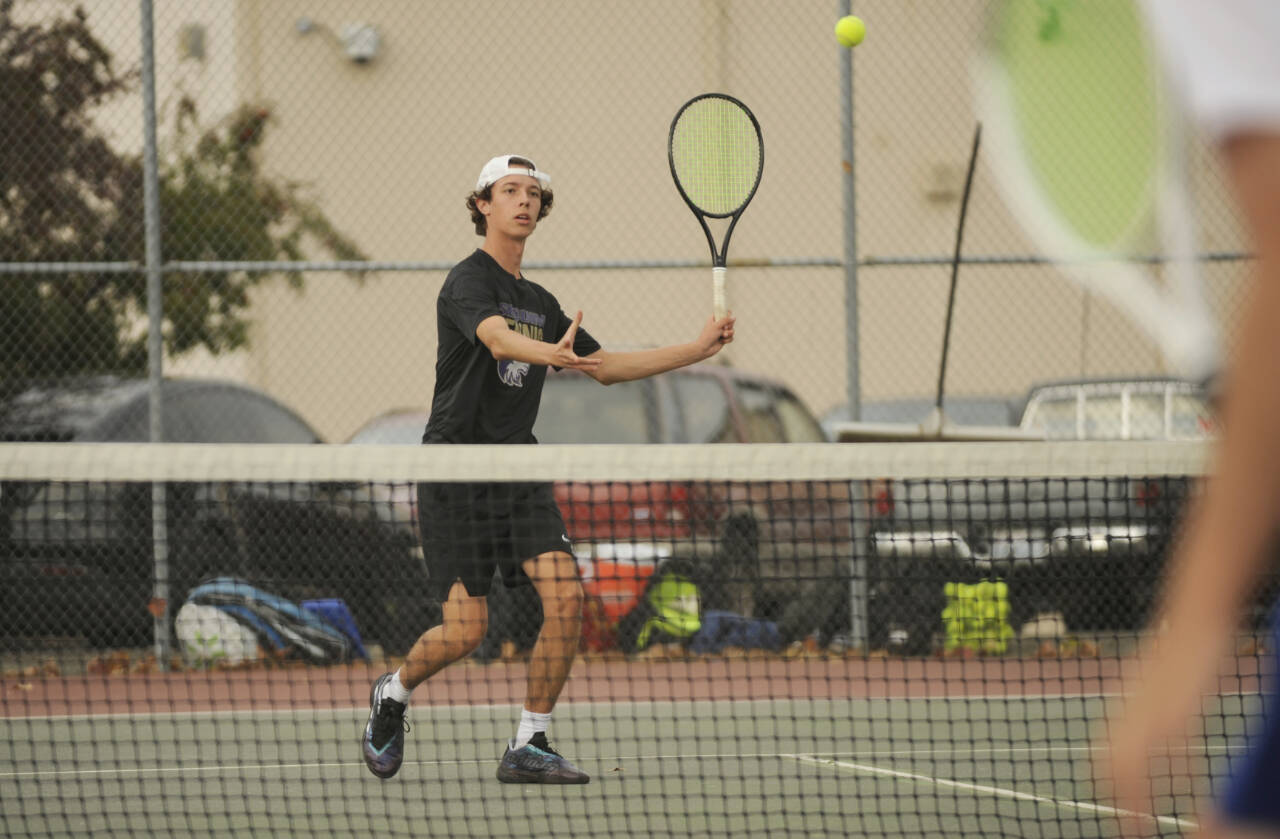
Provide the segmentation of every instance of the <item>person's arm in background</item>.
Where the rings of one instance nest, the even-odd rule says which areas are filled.
[[[1146,644],[1122,716],[1109,721],[1109,767],[1119,807],[1137,812],[1150,813],[1149,753],[1185,737],[1187,723],[1199,712],[1202,693],[1214,690],[1223,654],[1229,653],[1243,605],[1256,582],[1280,523],[1280,340],[1280,134],[1239,135],[1224,144],[1223,151],[1257,259],[1250,300],[1242,324],[1236,353],[1223,383],[1221,419],[1222,435],[1205,489],[1189,513],[1185,530],[1172,557],[1163,605],[1152,628],[1159,631]]]

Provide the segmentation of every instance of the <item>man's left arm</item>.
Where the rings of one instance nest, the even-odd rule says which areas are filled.
[[[703,361],[715,355],[726,344],[733,340],[735,319],[730,315],[720,319],[710,318],[693,342],[637,351],[612,352],[602,349],[588,356],[601,362],[595,369],[585,372],[604,385],[643,378]]]

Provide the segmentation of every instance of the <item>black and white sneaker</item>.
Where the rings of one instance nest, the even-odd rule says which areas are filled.
[[[510,741],[497,770],[497,779],[504,783],[549,784],[587,784],[590,777],[551,748],[544,733],[539,732],[533,735],[528,744],[518,749],[514,748],[514,740]]]
[[[395,775],[402,764],[404,748],[404,735],[410,728],[405,716],[407,705],[383,696],[385,687],[392,677],[392,673],[385,673],[372,686],[370,702],[371,710],[362,738],[362,750],[364,759],[371,772],[381,779],[388,779]]]

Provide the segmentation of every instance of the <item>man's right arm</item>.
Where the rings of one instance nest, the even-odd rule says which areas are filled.
[[[476,336],[489,350],[496,360],[514,360],[534,364],[591,371],[600,365],[600,360],[578,356],[573,350],[573,342],[583,314],[579,311],[570,328],[558,343],[554,344],[536,340],[512,330],[508,326],[504,317],[495,315],[485,318],[476,328]]]

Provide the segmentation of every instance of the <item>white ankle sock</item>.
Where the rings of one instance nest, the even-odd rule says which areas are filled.
[[[534,733],[545,732],[549,724],[551,717],[551,713],[538,713],[523,709],[515,740],[515,748],[519,749],[528,744]]]
[[[397,670],[390,681],[385,685],[383,694],[384,698],[390,698],[407,706],[412,692],[404,686],[400,678],[399,671]]]

